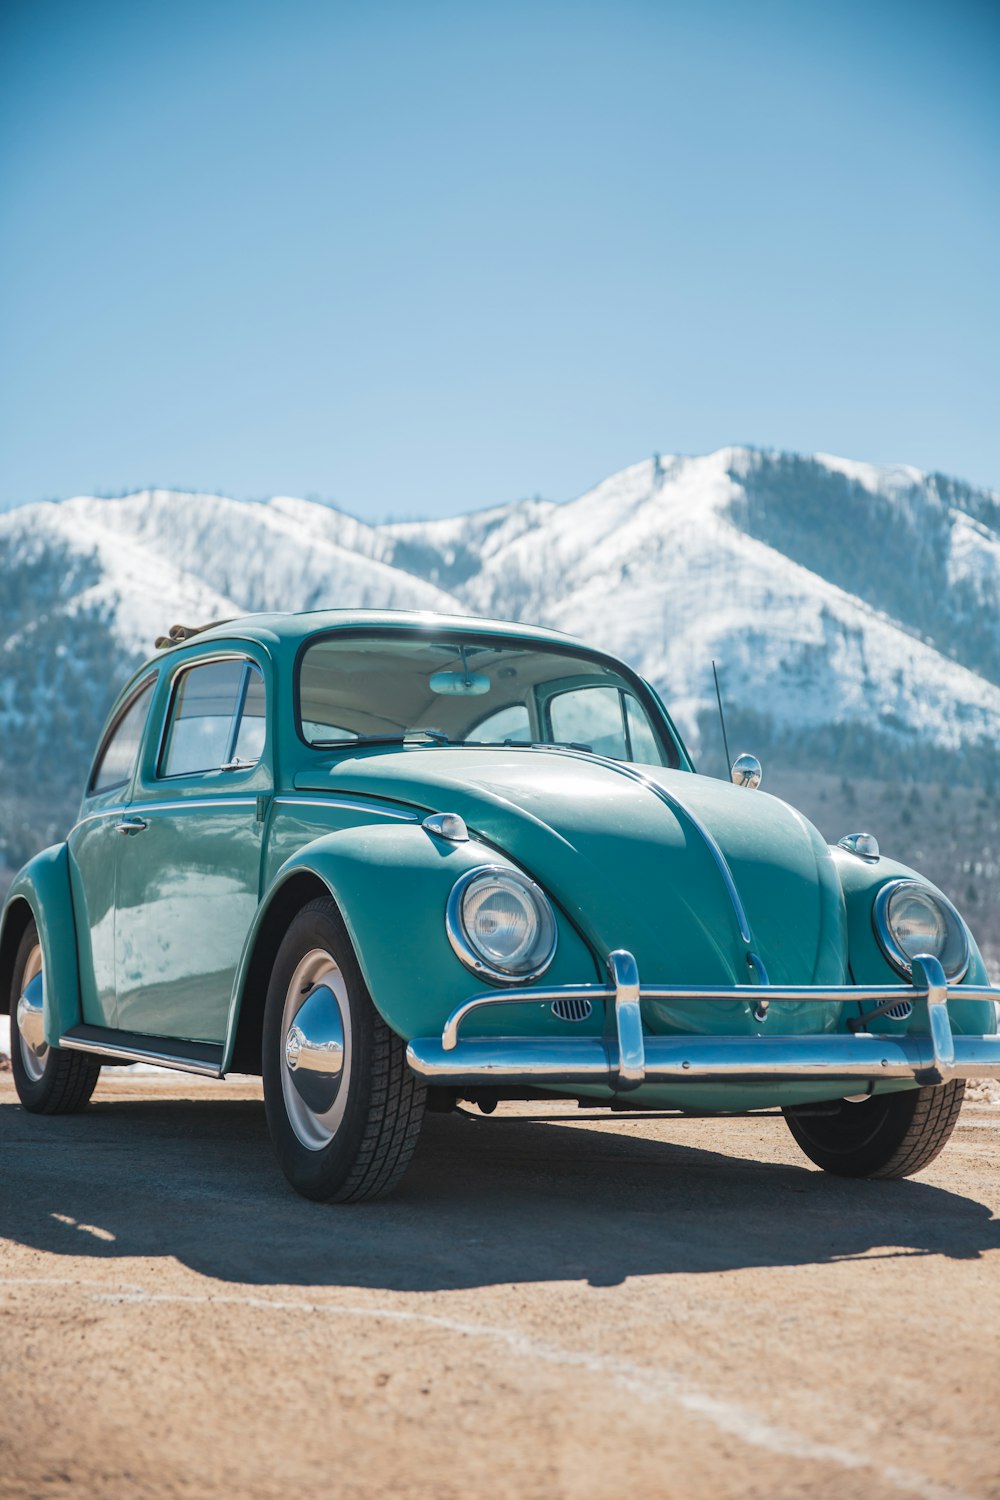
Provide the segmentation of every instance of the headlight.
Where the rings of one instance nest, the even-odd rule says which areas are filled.
[[[461,876],[449,896],[445,924],[453,949],[464,964],[474,972],[508,982],[535,979],[548,967],[556,950],[557,930],[552,908],[542,889],[521,873],[501,867],[483,867]]]
[[[876,937],[890,962],[905,978],[912,978],[912,959],[921,954],[930,954],[939,960],[949,981],[958,981],[964,976],[970,962],[970,951],[967,930],[957,911],[949,901],[916,881],[902,879],[890,882],[881,888],[875,900],[873,915]]]

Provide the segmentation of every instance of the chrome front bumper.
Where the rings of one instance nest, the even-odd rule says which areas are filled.
[[[1000,1077],[1000,1036],[954,1036],[948,1014],[949,990],[941,964],[930,955],[914,961],[915,986],[778,987],[738,986],[725,989],[641,987],[634,958],[622,949],[609,956],[609,986],[569,986],[480,993],[451,1012],[440,1038],[415,1038],[406,1049],[410,1068],[429,1083],[446,1086],[581,1084],[627,1091],[644,1085],[690,1082],[815,1081],[905,1079],[922,1084],[942,1084],[953,1078]],[[879,1034],[868,1031],[777,1036],[651,1035],[642,1030],[640,1001],[685,1002],[731,1002],[742,999],[762,1017],[774,1003],[802,1005],[848,1002],[876,1011],[904,1001],[927,1003],[928,1034]],[[606,1022],[603,1037],[460,1037],[460,1027],[469,1016],[492,1006],[543,1004],[570,998],[605,1004]],[[1000,990],[962,985],[950,991],[954,999],[994,1002]]]

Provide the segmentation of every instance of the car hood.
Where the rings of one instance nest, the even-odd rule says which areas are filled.
[[[734,905],[701,824],[722,850],[749,920],[753,949],[762,958],[772,983],[837,984],[846,976],[846,924],[843,893],[830,852],[816,828],[778,798],[687,772],[651,767],[626,767],[592,756],[559,750],[438,748],[366,751],[317,764],[295,777],[297,789],[386,798],[425,810],[459,812],[475,835],[507,854],[545,889],[602,958],[613,948],[627,948],[636,956],[643,981],[691,985],[751,983]],[[634,780],[637,770],[649,785]]]

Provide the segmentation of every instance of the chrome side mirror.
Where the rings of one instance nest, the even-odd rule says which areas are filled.
[[[762,769],[760,761],[750,753],[742,753],[734,761],[731,768],[731,779],[734,784],[752,790],[758,788],[762,779]]]
[[[877,860],[880,856],[880,850],[877,838],[869,832],[859,832],[842,837],[838,842],[838,846],[865,860]]]

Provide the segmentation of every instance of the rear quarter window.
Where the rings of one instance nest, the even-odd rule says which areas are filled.
[[[99,751],[88,789],[88,795],[96,795],[130,783],[148,715],[153,688],[157,679],[153,676],[147,680],[124,708],[109,731]]]

